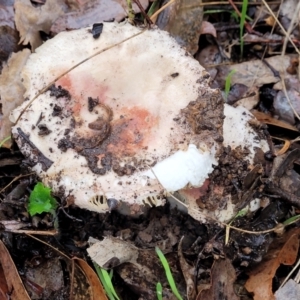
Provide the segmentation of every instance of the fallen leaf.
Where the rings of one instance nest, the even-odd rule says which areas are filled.
[[[7,294],[9,294],[9,290],[7,284],[4,271],[1,264],[0,265],[0,300],[7,300]]]
[[[76,11],[69,12],[62,15],[56,19],[51,28],[52,33],[56,34],[62,31],[81,28],[89,26],[96,23],[113,20],[119,22],[127,16],[127,4],[126,0],[95,0],[91,1],[88,1],[83,5],[79,7]],[[139,0],[144,9],[146,9],[148,5],[149,1],[147,0]],[[136,5],[137,4],[133,4],[133,9],[136,13],[141,12]]]
[[[227,65],[223,65],[217,66],[218,73],[215,80],[219,87],[220,88],[224,87],[225,85],[226,78],[231,71],[235,69],[235,73],[231,76],[231,85],[238,83],[243,84],[249,87],[255,86],[256,87],[260,87],[266,84],[275,83],[280,81],[279,77],[275,76],[271,69],[261,60],[253,60],[237,64]],[[292,56],[284,55],[286,56],[273,56],[266,59],[266,62],[279,72],[279,74],[285,78],[291,77],[292,75],[286,74],[285,70],[290,66],[290,60]]]
[[[44,5],[38,7],[34,7],[29,0],[15,0],[15,21],[16,27],[20,34],[20,42],[18,43],[25,45],[30,44],[33,51],[42,44],[42,40],[40,36],[40,31],[47,33],[49,33],[52,24],[58,17],[64,13],[65,4],[63,0],[50,1],[46,1]]]
[[[62,291],[64,287],[64,275],[61,262],[58,257],[54,257],[42,262],[37,266],[32,267],[28,266],[25,272],[23,281],[26,288],[32,299],[51,299],[51,296],[55,293]]]
[[[196,295],[196,291],[195,287],[194,278],[193,273],[194,275],[194,267],[190,266],[185,259],[182,252],[182,245],[183,239],[182,237],[178,246],[178,254],[180,265],[186,284],[187,288],[186,287],[187,293],[186,292],[188,299],[195,299]]]
[[[260,263],[253,269],[249,272],[249,276],[250,276],[245,285],[245,288],[250,292],[254,293],[254,300],[271,300],[275,299],[272,289],[272,282],[275,275],[276,271],[281,264],[288,265],[292,265],[296,262],[299,246],[299,239],[300,229],[296,228],[291,230],[282,237],[277,239],[271,244],[270,249],[264,260]]]
[[[199,39],[202,29],[203,9],[202,5],[202,0],[177,0],[163,11],[160,14],[156,23],[159,28],[167,31],[173,36],[180,45],[185,47],[191,54],[195,54],[197,52]]]
[[[255,116],[257,120],[263,123],[286,129],[294,131],[299,132],[297,128],[296,127],[291,125],[288,123],[274,118],[269,115],[259,111],[255,110],[251,110],[251,113]]]
[[[15,300],[30,300],[30,298],[26,290],[25,289],[17,270],[13,261],[7,249],[2,241],[0,239],[0,263],[5,272],[4,272],[8,288],[10,292],[10,299]]]
[[[283,120],[291,124],[295,124],[295,111],[299,116],[300,112],[300,81],[296,78],[286,78],[285,81],[286,89],[286,93],[283,91],[279,91],[275,97],[274,100],[273,105],[275,110],[275,114],[277,115]],[[286,94],[287,93],[289,100],[287,99]]]
[[[283,17],[284,16],[290,20],[292,20],[293,17],[296,10],[296,7],[298,3],[298,0],[286,0],[282,2],[280,6],[280,13]],[[298,22],[299,20],[299,15],[298,17]],[[297,20],[296,18],[295,22]]]
[[[24,101],[23,96],[25,89],[21,81],[20,75],[21,71],[27,60],[30,54],[30,49],[24,49],[23,51],[16,53],[12,54],[12,55],[4,67],[0,76],[1,97],[2,111],[3,114],[0,120],[0,141],[7,137],[11,135],[11,127],[13,124],[8,118],[11,111],[18,106]],[[9,147],[11,143],[11,139],[4,144],[4,146]]]
[[[15,28],[14,23],[14,14],[13,1],[9,0],[2,0],[0,6],[0,26],[8,26],[14,29]]]
[[[226,259],[220,259],[215,261],[212,268],[211,273],[211,286],[209,289],[203,290],[197,295],[197,300],[206,300],[210,299],[212,300],[223,299],[238,300],[239,298],[234,291],[233,285],[236,279],[236,275],[235,270],[232,265],[230,259],[224,258]]]
[[[29,235],[34,239],[51,248],[56,252],[59,259],[63,260],[67,266],[67,268],[65,276],[69,277],[70,281],[70,295],[72,295],[69,299],[76,300],[84,299],[91,300],[107,300],[105,295],[100,281],[94,270],[83,260],[79,258],[75,257],[71,259],[66,255],[62,252],[36,237]],[[38,276],[35,278],[31,278],[30,283],[36,286],[44,286],[40,281],[42,276]],[[37,271],[33,270],[32,272],[33,274]],[[57,284],[52,288],[56,289],[54,288],[59,284]],[[19,300],[24,298],[18,298]],[[48,288],[48,283],[46,286]]]
[[[92,289],[92,296],[91,300],[107,300],[107,298],[104,290],[98,277],[95,272],[87,263],[87,262],[79,258],[76,257],[72,259],[76,262],[76,263],[83,271]]]

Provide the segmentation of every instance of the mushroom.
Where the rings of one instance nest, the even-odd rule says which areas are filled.
[[[52,188],[53,192],[82,208],[104,213],[114,208],[138,215],[145,205],[162,205],[165,201],[165,195],[179,190],[202,187],[217,164],[223,148],[223,134],[224,104],[219,90],[211,89],[208,84],[209,76],[203,67],[190,55],[167,33],[156,28],[142,30],[127,23],[103,23],[103,30],[99,38],[94,38],[90,28],[61,33],[38,48],[30,57],[21,74],[26,90],[24,103],[12,112],[11,120],[16,122],[12,132],[29,165],[38,175],[44,183]],[[237,109],[230,107],[226,109],[238,114]],[[250,118],[244,115],[245,123]],[[252,141],[246,137],[250,146]]]

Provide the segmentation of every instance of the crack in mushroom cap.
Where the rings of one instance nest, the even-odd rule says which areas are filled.
[[[103,31],[99,39],[94,39],[89,29],[84,29],[61,33],[41,46],[30,57],[22,73],[22,77],[26,88],[25,99],[32,99],[42,89],[76,64],[97,52],[103,50],[100,54],[88,60],[63,76],[48,90],[34,100],[22,115],[13,129],[13,134],[22,151],[44,183],[62,196],[72,198],[77,206],[100,212],[109,210],[107,199],[122,200],[132,206],[133,214],[146,201],[159,205],[164,204],[161,196],[165,191],[172,192],[183,188],[201,186],[217,162],[218,153],[222,144],[223,102],[219,91],[212,89],[207,85],[209,77],[204,68],[183,49],[176,42],[169,34],[156,28],[144,31],[128,24],[104,23]],[[35,150],[19,135],[19,127],[36,148],[54,164],[44,171]],[[23,105],[12,113],[11,119],[16,121],[27,104],[26,100]]]

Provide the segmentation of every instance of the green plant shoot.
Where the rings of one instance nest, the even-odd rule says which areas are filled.
[[[5,138],[1,141],[0,142],[0,149],[5,143],[6,142],[11,139],[11,136],[9,136]]]
[[[93,263],[95,268],[98,276],[108,297],[111,300],[116,300],[114,299],[120,300],[113,286],[111,279],[111,277],[108,272],[104,269],[100,267],[94,261]]]
[[[46,187],[40,182],[38,182],[31,193],[29,199],[28,210],[30,215],[33,216],[37,214],[40,214],[44,212],[49,212],[53,214],[55,217],[55,210],[57,207],[57,203],[56,199],[51,196],[51,189],[47,187]]]
[[[227,76],[226,75],[225,84],[225,99],[229,98],[228,97],[231,85],[231,79],[233,75],[236,71],[237,70],[231,70]]]
[[[248,0],[243,0],[241,16],[240,21],[240,41],[241,53],[241,57],[243,57],[244,44],[243,35],[244,29],[244,25],[246,18],[246,14],[248,7]]]
[[[290,218],[283,222],[283,225],[288,226],[286,225],[290,225],[300,220],[300,215],[295,215],[297,216],[294,216]]]
[[[160,282],[159,281],[156,285],[156,289],[157,297],[158,300],[162,300],[163,299],[162,296],[162,286]]]
[[[155,250],[164,268],[168,282],[174,295],[180,300],[184,300],[183,299],[180,295],[177,288],[173,277],[168,263],[164,255],[161,250],[157,247],[155,247]]]

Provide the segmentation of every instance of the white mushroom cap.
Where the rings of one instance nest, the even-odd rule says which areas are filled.
[[[223,103],[219,92],[208,87],[208,75],[202,66],[195,60],[166,33],[157,29],[143,30],[127,24],[104,23],[103,31],[99,39],[94,39],[88,29],[60,33],[40,47],[30,57],[22,73],[26,90],[25,99],[33,99],[39,91],[75,65],[97,52],[101,53],[89,59],[60,78],[51,89],[40,95],[26,109],[27,101],[12,113],[12,118],[15,122],[23,111],[23,113],[13,129],[13,133],[23,153],[31,160],[32,166],[45,184],[51,186],[54,192],[74,200],[78,206],[100,212],[109,210],[107,199],[121,200],[131,205],[133,213],[140,210],[140,205],[150,201],[157,206],[163,203],[160,197],[165,190],[171,192],[190,186],[196,187],[201,186],[217,162],[218,152],[222,143]]]

